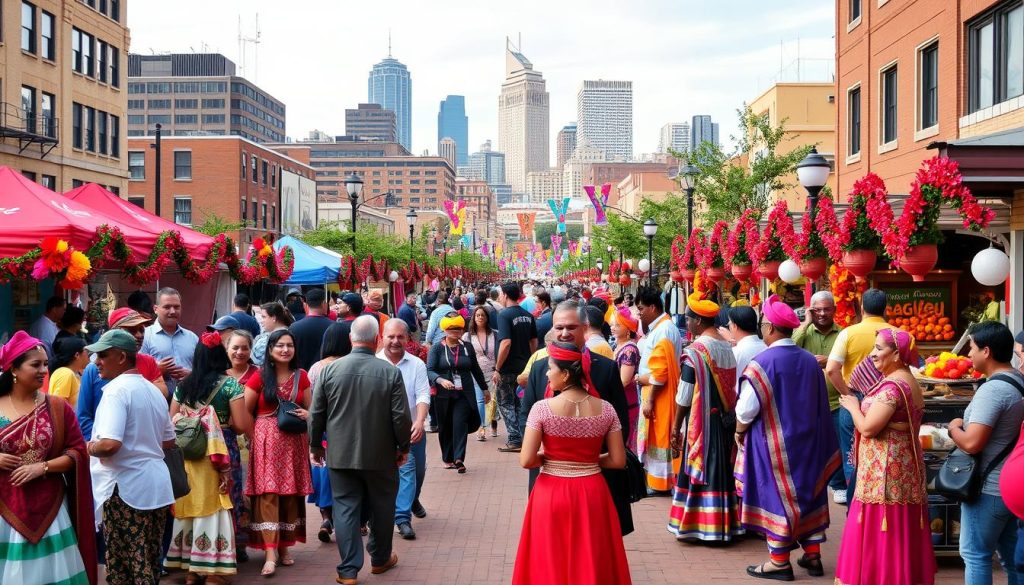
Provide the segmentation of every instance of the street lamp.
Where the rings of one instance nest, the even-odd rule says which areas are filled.
[[[654,274],[653,251],[653,240],[657,232],[658,225],[653,218],[650,218],[644,222],[643,227],[644,234],[648,241],[648,260],[649,264],[648,271],[648,285],[650,286],[653,282],[652,278]]]
[[[599,257],[596,261],[595,264],[599,272],[599,276],[603,271],[603,263],[602,258]]]
[[[816,147],[812,147],[804,159],[796,165],[796,169],[799,182],[808,191],[808,207],[812,222],[812,227],[816,211],[818,195],[826,183],[832,168],[827,160],[817,152]]]
[[[688,163],[683,167],[680,175],[681,179],[681,183],[687,195],[687,238],[692,231],[693,227],[693,192],[694,194],[697,179],[700,173],[699,169],[693,165]]]
[[[417,216],[415,209],[410,209],[405,216],[409,227],[409,241],[410,257],[410,261],[412,261],[413,255],[414,229]]]
[[[363,187],[363,180],[353,172],[348,176],[344,182],[350,199],[351,209],[351,219],[352,247],[353,257],[355,257],[356,245],[357,202]]]

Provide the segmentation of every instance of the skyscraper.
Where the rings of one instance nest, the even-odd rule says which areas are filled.
[[[561,169],[571,156],[576,147],[577,137],[577,123],[572,123],[563,127],[556,136],[556,169]]]
[[[455,166],[465,166],[468,162],[468,118],[465,112],[465,97],[460,95],[448,95],[446,99],[441,101],[438,114],[438,135],[437,139],[439,144],[445,138],[451,138],[455,143],[456,147]]]
[[[586,139],[592,147],[603,150],[608,160],[629,161],[633,155],[633,102],[631,81],[584,80],[577,93],[577,107],[578,141]]]
[[[506,157],[506,177],[514,192],[524,193],[526,186],[526,174],[531,171],[547,170],[549,163],[549,95],[541,73],[533,70],[533,64],[506,37],[506,78],[502,85],[498,103],[499,125],[499,149]]]
[[[451,137],[444,137],[439,141],[438,150],[438,155],[448,161],[452,166],[454,170],[455,167],[455,161],[457,154],[457,144]]]
[[[692,117],[690,133],[690,148],[696,150],[702,142],[710,142],[715,145],[719,145],[719,124],[713,123],[710,115],[697,115]]]
[[[411,76],[406,66],[391,56],[389,40],[389,56],[373,66],[368,78],[368,102],[379,104],[395,113],[396,119],[397,141],[407,149],[411,149]]]
[[[358,104],[357,109],[345,109],[345,133],[349,136],[373,139],[385,142],[397,142],[397,136],[396,128],[397,124],[395,112],[375,103],[369,104]]]
[[[657,153],[667,153],[670,148],[679,152],[685,152],[689,150],[690,144],[690,124],[686,122],[664,124],[661,129]]]

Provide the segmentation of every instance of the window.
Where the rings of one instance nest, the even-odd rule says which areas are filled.
[[[72,181],[72,185],[73,189],[76,188],[83,186],[86,183],[82,180],[78,179],[73,179]]]
[[[271,204],[271,230],[276,229],[276,204]]]
[[[82,128],[83,106],[77,103],[73,103],[73,121],[72,142],[73,148],[82,149]]]
[[[146,117],[143,115],[128,115],[128,123],[134,125],[144,125],[146,122]]]
[[[247,163],[247,156],[245,153],[241,153],[241,171],[240,176],[243,181],[246,177]]]
[[[99,62],[98,67],[98,80],[101,82],[106,82],[108,73],[108,65],[109,45],[103,41],[97,41],[98,58]]]
[[[145,151],[128,151],[128,161],[130,180],[145,180]]]
[[[120,4],[120,0],[109,0],[109,11],[108,15],[111,19],[115,21],[119,21],[120,17],[120,9],[119,11]]]
[[[129,99],[127,103],[128,109],[145,109],[145,100],[137,99]]]
[[[881,131],[882,144],[887,144],[897,140],[897,67],[894,65],[882,72],[882,78]]]
[[[262,229],[267,229],[267,225],[268,207],[265,202],[261,204]]]
[[[148,109],[171,109],[171,99],[152,99],[148,101]]]
[[[79,71],[90,77],[94,77],[95,73],[95,70],[93,58],[93,39],[92,35],[82,32],[80,36],[81,42],[81,58],[83,69]]]
[[[174,196],[174,222],[181,225],[190,226],[192,223],[192,202],[191,197]]]
[[[850,0],[850,9],[849,22],[852,23],[860,18],[861,18],[861,0]]]
[[[96,109],[86,106],[84,107],[85,143],[85,150],[95,152],[96,150]]]
[[[36,89],[28,86],[22,86],[21,91],[21,108],[24,118],[25,130],[30,133],[37,133],[36,122]]]
[[[188,180],[192,178],[192,155],[191,151],[174,151],[174,179],[179,180]]]
[[[196,124],[198,119],[197,115],[191,114],[184,115],[175,115],[175,124]]]
[[[41,133],[52,138],[56,138],[56,127],[54,115],[55,107],[55,95],[45,92],[41,92],[40,110],[41,116]]]
[[[92,57],[93,41],[92,36],[74,27],[72,33],[72,67],[73,71],[87,75],[91,77],[94,76],[94,65]]]
[[[120,196],[120,187],[112,185],[109,185],[107,188],[111,193],[115,195]]]
[[[31,171],[24,170],[20,172],[23,176],[33,182],[36,182],[37,178],[37,174],[36,173]]]
[[[28,2],[22,2],[21,39],[21,49],[30,53],[35,54],[37,50],[36,29],[35,18],[36,20],[36,7],[32,4]]]
[[[45,187],[51,190],[56,190],[56,177],[52,175],[45,175],[45,174],[41,176],[40,184]]]
[[[171,123],[171,115],[147,115],[147,123],[150,125],[160,124],[165,125]]]
[[[267,160],[262,160],[262,183],[265,187],[268,182],[268,171],[269,165]]]
[[[132,204],[140,208],[145,209],[145,196],[128,196],[127,199],[128,203]]]
[[[241,220],[243,224],[247,225],[248,219],[248,209],[247,200],[243,197],[240,202],[240,210]]]
[[[252,203],[252,227],[258,227],[258,202],[254,200]]]
[[[1018,1],[992,11],[968,26],[968,107],[970,113],[1024,94],[1024,7]]]
[[[55,38],[54,25],[55,19],[54,15],[45,11],[41,11],[40,27],[41,33],[40,53],[43,58],[51,61],[55,60],[55,47],[54,36]]]
[[[198,103],[199,103],[197,99],[175,99],[174,102],[174,107],[177,109],[194,109],[198,108]]]
[[[251,156],[251,179],[254,184],[258,182],[257,170],[258,172],[258,162],[256,156]]]
[[[106,112],[99,112],[98,119],[98,133],[99,137],[98,144],[98,149],[100,154],[108,154],[108,122]]]
[[[110,155],[116,158],[120,158],[120,120],[118,116],[110,115]]]
[[[920,86],[919,93],[920,102],[919,107],[919,129],[929,128],[938,125],[938,43],[935,42],[922,49],[919,53]]]
[[[128,83],[128,94],[145,94],[147,89],[145,83]]]
[[[273,165],[271,168],[271,188],[276,188],[276,177],[277,165]]]
[[[225,104],[225,99],[202,99],[202,106],[204,109],[209,108],[224,108]]]
[[[859,86],[848,91],[847,99],[848,117],[848,157],[859,155],[861,148],[861,91]]]
[[[167,82],[147,82],[145,93],[171,93],[171,83]]]
[[[111,86],[116,87],[120,87],[120,82],[119,53],[118,49],[114,47],[109,48],[110,53],[109,60],[109,81]]]
[[[222,114],[202,114],[202,122],[205,124],[223,124],[225,121],[225,116]]]

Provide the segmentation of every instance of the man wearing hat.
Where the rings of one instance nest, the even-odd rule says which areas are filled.
[[[793,581],[793,569],[789,561],[790,551],[802,546],[805,555],[797,562],[813,575],[823,575],[819,550],[829,523],[827,482],[840,464],[837,437],[832,427],[825,378],[813,354],[796,346],[791,337],[800,322],[795,312],[775,294],[765,301],[760,329],[768,348],[753,358],[743,373],[735,412],[737,421],[735,442],[741,447],[743,462],[737,464],[737,480],[742,483],[742,523],[745,528],[765,534],[771,558],[767,562],[747,568],[747,574],[757,578]]]
[[[80,426],[86,439],[91,438],[94,416],[107,381],[100,377],[96,364],[90,363],[83,371],[80,384],[79,397],[76,407]],[[141,348],[145,332],[145,328],[153,322],[153,318],[127,307],[121,307],[110,312],[107,322],[110,330],[119,329],[127,332],[135,338],[137,350]],[[168,393],[166,384],[155,359],[148,354],[136,353],[136,368],[143,377],[155,385],[166,398]]]
[[[285,301],[285,305],[292,314],[295,322],[299,321],[305,317],[305,311],[303,303],[304,297],[300,288],[292,287],[287,293]]]
[[[226,315],[219,318],[212,324],[206,326],[207,332],[216,332],[220,334],[222,343],[226,350],[232,332],[242,328],[238,320],[232,315]]]
[[[680,541],[693,540],[727,542],[744,532],[740,524],[733,472],[733,435],[735,431],[736,377],[736,361],[730,343],[721,336],[716,325],[720,310],[719,305],[705,298],[701,292],[695,291],[688,298],[686,313],[687,330],[693,340],[682,352],[681,378],[675,400],[677,407],[672,430],[672,448],[683,453],[673,497],[668,528]]]

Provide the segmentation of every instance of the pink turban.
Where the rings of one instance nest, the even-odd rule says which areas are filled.
[[[795,329],[800,326],[800,322],[794,310],[779,299],[778,295],[772,294],[766,301],[762,310],[765,318],[773,325],[791,329]]]
[[[18,330],[8,342],[0,348],[0,370],[5,371],[9,370],[16,359],[27,352],[43,345],[41,341],[31,336],[24,331]]]

